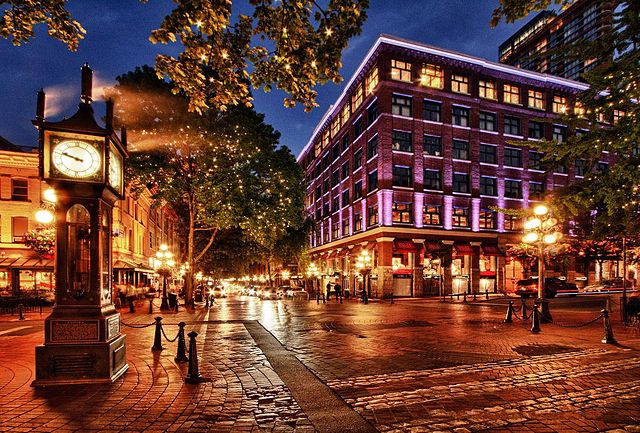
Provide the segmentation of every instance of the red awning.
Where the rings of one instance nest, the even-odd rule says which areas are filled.
[[[418,251],[418,247],[413,241],[409,240],[394,240],[394,247],[396,252],[405,253],[415,253]]]
[[[486,256],[504,256],[504,254],[499,248],[497,245],[487,244],[482,244],[481,247],[482,254]]]
[[[349,254],[349,249],[347,248],[342,248],[342,249],[338,251],[336,256],[339,257],[343,257]]]
[[[477,254],[476,252],[476,248],[467,243],[457,243],[453,245],[455,250],[456,255],[463,255],[461,256],[468,255],[473,255]]]
[[[334,251],[330,253],[327,258],[330,259],[332,259],[336,257],[338,253],[338,251]]]
[[[425,248],[427,252],[434,252],[443,250],[443,244],[439,241],[426,241],[425,244]]]

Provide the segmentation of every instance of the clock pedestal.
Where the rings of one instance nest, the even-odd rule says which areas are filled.
[[[115,202],[122,197],[122,177],[123,163],[126,156],[125,143],[114,132],[111,126],[113,107],[108,102],[106,128],[102,128],[95,122],[91,105],[91,71],[86,65],[83,69],[82,101],[75,116],[58,122],[45,122],[44,117],[44,93],[39,94],[37,117],[34,122],[40,131],[40,144],[41,178],[55,189],[57,197],[55,208],[56,219],[56,275],[55,304],[50,315],[45,320],[45,344],[36,347],[36,378],[32,385],[40,387],[65,384],[108,383],[115,381],[127,371],[125,335],[121,334],[119,314],[112,303],[112,213]],[[112,173],[115,165],[119,171],[117,186]]]

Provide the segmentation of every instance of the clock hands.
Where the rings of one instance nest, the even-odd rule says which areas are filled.
[[[62,155],[66,156],[75,160],[79,162],[83,162],[83,159],[69,154],[65,152],[62,152]]]

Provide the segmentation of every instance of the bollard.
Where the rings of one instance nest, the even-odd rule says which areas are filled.
[[[363,298],[363,304],[368,304],[368,299],[366,289],[363,289],[363,295],[362,300]]]
[[[151,296],[149,299],[149,314],[152,314],[153,312],[153,299]]]
[[[467,300],[466,293],[464,293],[463,298],[463,302],[466,303],[467,303]]]
[[[325,293],[323,291],[322,296],[322,300],[323,304],[326,303]]]
[[[485,290],[485,297],[487,301],[489,298],[489,294],[488,290]]]
[[[18,306],[19,320],[25,320],[23,308],[23,306],[21,302]]]
[[[161,351],[165,348],[162,345],[161,335],[162,329],[162,323],[161,325],[162,317],[157,316],[159,317],[155,317],[155,328],[154,343],[151,350],[154,351]]]
[[[175,307],[175,312],[178,312],[179,299],[176,296]]]
[[[196,340],[198,333],[192,330],[188,335],[190,339],[189,346],[189,358],[188,373],[185,378],[185,382],[192,384],[197,384],[203,381],[202,377],[199,373],[197,353]]]
[[[541,332],[540,325],[540,320],[539,316],[538,305],[534,304],[533,308],[532,319],[532,323],[531,332],[536,333],[537,333]]]
[[[610,344],[616,344],[617,342],[613,334],[613,330],[610,321],[609,317],[609,313],[607,309],[603,309],[601,312],[603,316],[604,330],[604,335],[601,343]]]
[[[504,319],[503,323],[512,323],[513,306],[513,302],[511,301],[509,301],[508,307],[505,319]]]
[[[477,295],[475,291],[473,294],[473,300],[474,302],[477,301]]]
[[[394,304],[394,295],[395,294],[391,293],[390,298],[390,303],[393,304]]]
[[[342,304],[343,302],[343,297],[341,292],[339,295],[339,303]]]
[[[527,319],[527,309],[526,302],[524,298],[521,299],[522,303],[521,309],[522,313],[522,317],[524,321],[525,320]]]
[[[318,305],[320,302],[320,292],[316,290],[316,299]]]
[[[186,344],[185,339],[184,328],[187,324],[185,322],[181,322],[177,325],[179,326],[178,337],[177,353],[174,359],[177,362],[186,362],[189,360],[186,354]]]

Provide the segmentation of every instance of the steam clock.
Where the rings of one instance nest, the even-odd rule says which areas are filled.
[[[123,170],[126,156],[126,132],[123,128],[119,138],[113,128],[113,102],[107,100],[105,127],[100,126],[95,120],[92,105],[92,71],[86,63],[81,70],[82,80],[81,101],[75,114],[56,123],[44,119],[45,96],[42,90],[38,93],[36,118],[33,122],[39,131],[40,177],[55,189],[57,196],[56,213],[56,275],[55,304],[50,315],[45,319],[45,343],[36,347],[36,379],[32,385],[41,386],[76,383],[113,382],[127,370],[125,337],[120,331],[120,316],[112,302],[112,211],[115,202],[124,198]]]

